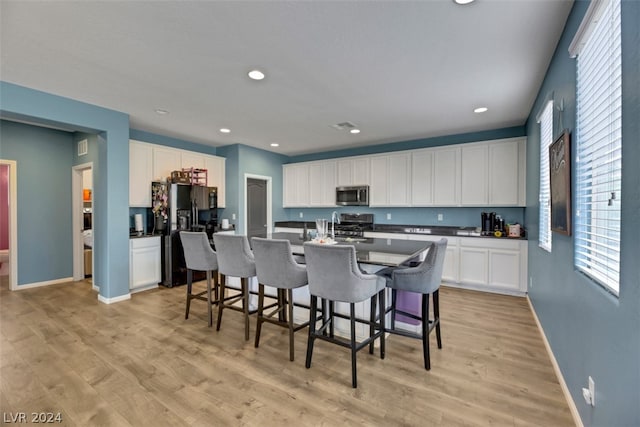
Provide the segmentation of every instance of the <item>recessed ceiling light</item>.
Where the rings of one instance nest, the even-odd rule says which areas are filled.
[[[265,74],[259,70],[251,70],[248,74],[249,77],[254,80],[262,80],[265,78]]]
[[[489,110],[488,109],[487,107],[478,107],[473,110],[475,114],[476,113],[483,113]]]
[[[168,110],[157,108],[159,109],[155,109],[155,112],[160,115],[165,115],[169,113],[169,111]]]
[[[279,147],[279,144],[277,143],[271,143],[270,146],[273,147]]]
[[[220,131],[222,133],[229,133],[231,132],[230,129],[226,128],[221,128]]]
[[[454,0],[455,3],[461,5],[466,5],[471,3],[475,0]]]
[[[356,134],[360,133],[360,130],[358,129],[351,129],[350,132],[352,134]]]

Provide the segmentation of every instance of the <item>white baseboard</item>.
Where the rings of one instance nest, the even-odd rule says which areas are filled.
[[[32,283],[28,284],[24,284],[16,286],[15,290],[21,290],[35,288],[45,286],[56,285],[54,284],[68,283],[73,281],[73,277],[66,277],[68,278],[63,278],[52,280]]]
[[[100,287],[92,283],[92,289],[97,292],[99,293]]]
[[[130,289],[130,293],[132,294],[148,290],[158,288],[158,284],[157,283],[155,284],[147,285],[136,288]]]
[[[494,287],[486,285],[482,285],[462,284],[450,282],[442,282],[442,286],[469,290],[485,292],[506,295],[522,297],[526,296],[527,292],[516,290]]]
[[[556,375],[566,399],[575,424],[578,427],[584,427],[574,400],[565,381],[556,359],[550,346],[536,312],[528,295],[526,298],[538,328],[543,339],[544,344],[549,356]]]
[[[108,304],[116,303],[119,302],[131,299],[131,295],[132,294],[128,293],[127,294],[115,297],[110,298],[104,297],[103,296],[99,294],[98,296],[98,300],[103,303]]]

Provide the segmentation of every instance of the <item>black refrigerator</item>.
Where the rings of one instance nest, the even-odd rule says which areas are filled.
[[[162,238],[162,285],[169,287],[185,284],[187,280],[187,270],[182,246],[179,231],[205,231],[211,241],[218,220],[217,207],[217,188],[175,183],[165,184],[168,194],[167,200],[168,204],[167,208],[168,220]],[[206,273],[193,271],[193,280],[197,281],[206,279]]]

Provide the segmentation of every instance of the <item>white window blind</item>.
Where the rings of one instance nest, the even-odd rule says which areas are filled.
[[[552,246],[552,236],[550,222],[551,211],[550,208],[550,186],[549,163],[549,147],[553,141],[553,101],[548,101],[539,118],[540,128],[540,148],[539,209],[539,246],[547,251],[551,252]]]
[[[580,39],[571,44],[576,47],[577,63],[577,151],[576,189],[575,266],[617,295],[619,291],[621,184],[621,48],[620,0],[592,2],[593,11],[585,17],[590,20],[581,26]]]

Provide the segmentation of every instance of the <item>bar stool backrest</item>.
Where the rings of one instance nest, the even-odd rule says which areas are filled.
[[[257,276],[259,283],[270,286],[282,289],[293,289],[307,284],[307,272],[305,266],[297,263],[293,257],[290,242],[285,239],[268,239],[257,237],[252,237],[251,241],[255,260]]]
[[[213,271],[218,269],[218,265],[216,253],[211,247],[209,241],[205,232],[194,232],[180,231],[180,237],[183,248],[186,267],[191,270],[202,271]]]
[[[214,233],[213,238],[218,258],[219,272],[226,276],[239,277],[244,278],[256,276],[255,260],[247,239],[246,235],[231,235]]]
[[[387,286],[391,288],[396,289],[424,294],[430,294],[439,289],[442,279],[443,268],[448,240],[443,238],[431,244],[424,260],[416,267],[396,269],[392,272],[391,279]]]

